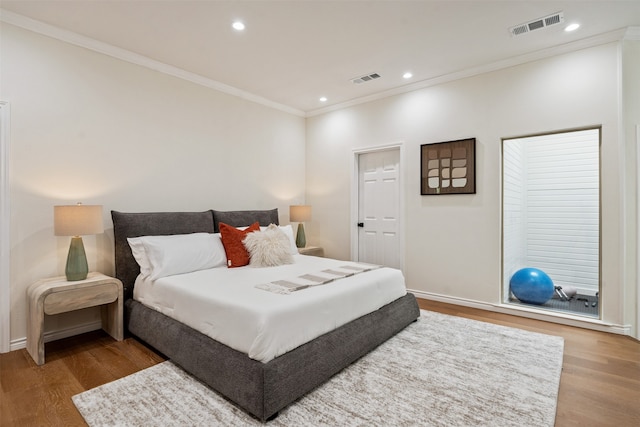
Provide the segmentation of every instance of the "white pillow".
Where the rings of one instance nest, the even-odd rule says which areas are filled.
[[[140,273],[145,277],[149,276],[151,272],[151,267],[148,260],[141,237],[134,238],[126,238],[132,251],[133,256],[140,267]]]
[[[271,223],[264,231],[258,232],[250,233],[244,238],[243,243],[250,255],[250,261],[249,265],[255,267],[267,267],[293,263],[293,258],[291,253],[289,237],[277,226]]]
[[[210,233],[194,233],[180,235],[158,236],[145,236],[128,240],[135,258],[141,268],[141,273],[148,276],[152,281],[163,277],[222,266],[226,264],[226,257],[220,237]],[[136,239],[140,241],[144,250],[146,261],[140,256],[138,243]],[[135,257],[137,250],[139,257]],[[138,247],[134,251],[134,245]]]
[[[281,231],[283,231],[288,238],[290,243],[290,251],[292,255],[299,254],[298,250],[293,233],[293,230],[291,225],[287,225],[285,226],[278,226]],[[263,231],[268,227],[260,227],[262,232]]]

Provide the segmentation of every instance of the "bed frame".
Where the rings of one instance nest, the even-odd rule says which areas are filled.
[[[133,286],[139,270],[126,238],[147,235],[164,235],[200,232],[218,232],[220,221],[240,228],[257,221],[263,226],[279,222],[277,209],[263,211],[221,211],[158,213],[126,213],[111,211],[114,227],[116,277],[123,282],[125,301],[125,327],[128,332],[148,344],[232,402],[262,421],[275,417],[280,410],[312,390],[361,357],[365,355],[419,317],[420,313],[415,297],[409,293],[395,301],[266,363],[259,362],[167,316],[133,300]]]

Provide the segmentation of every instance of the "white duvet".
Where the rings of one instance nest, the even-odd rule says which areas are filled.
[[[406,294],[404,278],[400,270],[385,267],[337,280],[327,284],[304,289],[285,295],[257,289],[257,285],[350,264],[350,262],[303,255],[294,255],[295,264],[264,268],[245,267],[235,268],[220,267],[161,278],[153,281],[138,277],[134,289],[134,299],[175,319],[228,346],[246,354],[250,357],[265,363],[295,348],[366,314],[376,310]]]

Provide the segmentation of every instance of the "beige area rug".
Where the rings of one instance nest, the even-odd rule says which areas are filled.
[[[281,411],[279,416],[266,424],[272,426],[414,426],[554,426],[564,341],[560,338],[422,310],[419,320],[303,398]],[[258,426],[262,424],[233,405],[171,363],[165,362],[73,397],[74,403],[90,426]]]

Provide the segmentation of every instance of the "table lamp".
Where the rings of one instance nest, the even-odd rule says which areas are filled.
[[[100,205],[83,205],[79,203],[75,205],[54,206],[54,234],[57,236],[72,236],[66,264],[65,274],[68,281],[76,281],[86,279],[88,272],[88,265],[85,251],[81,235],[90,235],[104,233],[102,213],[104,207]]]
[[[304,248],[306,245],[306,239],[305,235],[303,222],[309,221],[311,218],[311,206],[307,205],[290,205],[290,221],[299,223],[298,226],[296,238],[296,246],[299,248]]]

